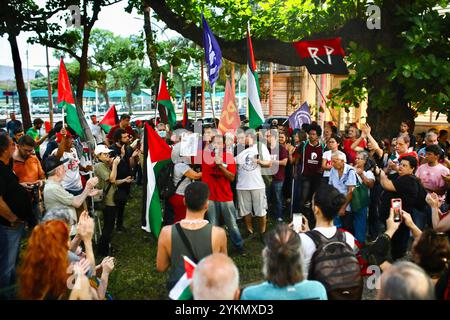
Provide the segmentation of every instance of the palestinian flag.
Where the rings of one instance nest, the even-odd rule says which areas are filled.
[[[184,99],[183,113],[183,117],[182,124],[183,128],[187,129],[188,123],[188,112],[186,100]]]
[[[334,38],[332,39],[316,40],[295,42],[294,46],[308,70],[312,74],[338,74],[345,75],[349,73],[345,61],[342,59],[345,57],[345,53],[341,45],[341,38]]]
[[[159,236],[162,224],[162,214],[159,193],[156,184],[157,177],[161,169],[167,165],[171,161],[171,149],[167,144],[155,131],[148,123],[146,123],[144,133],[144,163],[143,167],[144,183],[144,206],[144,214],[143,221],[146,224],[141,227],[148,232],[152,232],[157,239]]]
[[[193,275],[196,265],[195,263],[191,261],[187,256],[183,256],[184,262],[185,272],[183,276],[179,280],[169,293],[169,298],[173,300],[189,300],[193,297],[192,293],[190,289],[190,285],[192,281]]]
[[[66,68],[62,58],[60,60],[60,66],[58,78],[58,96],[57,103],[59,108],[64,108],[68,126],[73,129],[81,139],[85,139],[84,131],[78,115],[69,80]]]
[[[260,88],[259,84],[258,75],[256,71],[256,66],[254,58],[253,49],[250,34],[250,29],[248,25],[247,34],[247,49],[248,55],[247,78],[247,91],[248,99],[249,121],[249,127],[255,129],[264,123],[264,117],[260,100]]]
[[[175,110],[170,97],[165,80],[164,79],[162,73],[161,73],[157,100],[158,104],[163,105],[166,109],[167,111],[168,123],[172,131],[176,124],[176,115]]]
[[[100,122],[99,124],[102,129],[107,133],[111,130],[111,128],[119,123],[119,120],[115,105],[112,105],[107,111],[103,118]]]

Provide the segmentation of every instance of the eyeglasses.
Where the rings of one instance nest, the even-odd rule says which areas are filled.
[[[31,153],[35,150],[31,149],[28,149],[22,148],[21,150],[24,152],[29,153]]]

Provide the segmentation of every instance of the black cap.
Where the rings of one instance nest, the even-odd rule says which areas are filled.
[[[51,171],[55,169],[69,160],[68,158],[67,158],[63,160],[62,161],[55,156],[49,156],[45,161],[44,159],[43,166],[42,164],[43,169],[46,174]]]

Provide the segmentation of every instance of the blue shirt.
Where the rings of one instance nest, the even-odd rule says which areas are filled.
[[[341,194],[347,195],[349,186],[356,186],[357,182],[356,172],[349,164],[345,164],[344,170],[342,175],[340,178],[338,171],[333,167],[330,171],[329,184],[336,188]],[[350,203],[345,210],[347,211],[351,211]]]
[[[327,296],[325,287],[321,283],[317,281],[304,280],[294,285],[281,288],[274,285],[266,281],[260,284],[247,287],[242,291],[241,300],[327,300]]]
[[[22,123],[18,120],[10,120],[7,124],[7,130],[11,138],[13,138],[14,134],[14,130],[17,128],[18,128],[22,127]]]

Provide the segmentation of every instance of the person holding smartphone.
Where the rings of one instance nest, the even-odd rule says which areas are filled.
[[[389,213],[391,208],[391,199],[401,198],[402,210],[407,212],[411,212],[418,207],[419,183],[414,174],[418,164],[417,159],[413,156],[407,156],[402,158],[399,165],[399,176],[393,180],[390,180],[384,171],[377,167],[376,170],[376,175],[379,175],[382,188],[383,187],[384,191],[381,197],[381,203],[379,209],[379,213],[381,221],[385,221],[389,217]],[[392,238],[392,258],[397,259],[403,257],[407,250],[409,238],[409,229],[403,222]]]

